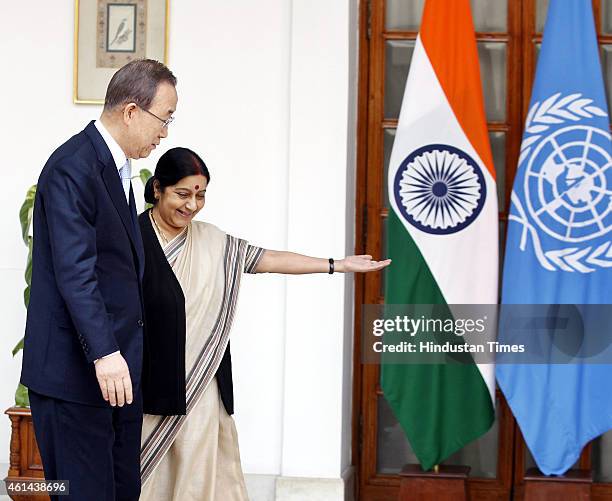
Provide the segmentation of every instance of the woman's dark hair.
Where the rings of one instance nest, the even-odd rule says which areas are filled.
[[[154,204],[157,202],[154,195],[154,182],[159,181],[159,189],[163,192],[167,186],[172,186],[176,184],[183,178],[194,175],[203,175],[210,183],[210,175],[207,167],[203,160],[194,152],[190,149],[179,147],[175,147],[164,153],[159,159],[157,163],[154,175],[146,183],[144,196],[147,203]]]

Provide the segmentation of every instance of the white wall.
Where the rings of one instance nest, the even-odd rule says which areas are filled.
[[[269,248],[290,249],[315,255],[340,257],[353,247],[354,161],[356,82],[356,2],[349,0],[227,0],[175,0],[171,2],[169,65],[178,78],[179,105],[169,137],[152,157],[135,164],[152,169],[161,152],[175,145],[187,146],[201,153],[213,176],[202,217],[229,232]],[[232,341],[235,371],[236,413],[244,471],[252,473],[306,477],[339,478],[350,461],[350,432],[352,285],[340,276],[311,277],[249,276],[245,279]],[[0,83],[4,106],[0,126],[3,164],[0,171],[4,205],[0,215],[0,233],[4,238],[0,263],[0,301],[5,333],[0,337],[0,407],[9,407],[18,378],[20,358],[12,360],[10,350],[23,333],[25,313],[21,298],[26,251],[19,236],[18,211],[27,188],[36,181],[37,175],[52,150],[100,114],[100,106],[72,105],[73,0],[38,1],[33,4],[7,2],[0,20],[0,50],[6,70]],[[8,463],[9,419],[0,429],[0,462]]]
[[[291,48],[289,166],[289,248],[302,250],[313,255],[344,255],[347,240],[353,240],[353,225],[347,226],[345,216],[347,205],[354,206],[353,192],[347,193],[347,146],[355,132],[348,124],[349,104],[349,2],[293,0]],[[344,331],[344,284],[340,277],[319,276],[291,277],[287,282],[286,361],[285,381],[284,430],[282,475],[291,476],[340,476],[343,468],[342,460],[344,433],[351,431],[342,428],[343,399],[350,399],[350,390],[343,395],[343,378],[350,374],[350,359],[343,360],[343,338],[348,333]]]

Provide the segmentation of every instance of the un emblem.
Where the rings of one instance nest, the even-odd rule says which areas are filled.
[[[424,232],[441,235],[454,233],[463,229],[474,221],[482,209],[486,198],[486,185],[481,168],[466,152],[449,145],[431,144],[413,151],[401,164],[395,176],[393,188],[396,204],[402,216],[412,225]]]
[[[510,219],[522,223],[524,233],[528,231],[532,237],[535,253],[541,265],[552,271],[558,270],[587,273],[601,267],[612,267],[612,250],[609,233],[612,228],[612,175],[611,136],[607,130],[585,125],[566,125],[567,121],[576,121],[594,116],[606,116],[605,112],[592,104],[592,100],[584,99],[578,94],[562,97],[558,93],[542,103],[535,103],[529,113],[526,125],[526,132],[521,149],[520,163],[525,163],[522,197],[513,191],[512,202],[518,213],[510,215]],[[541,231],[559,243],[553,246],[548,238],[544,246]],[[556,130],[550,132],[551,124],[560,124]]]

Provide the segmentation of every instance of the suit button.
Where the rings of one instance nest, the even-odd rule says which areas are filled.
[[[137,324],[139,327],[143,327],[144,325],[143,319],[142,321],[140,318],[137,322]]]

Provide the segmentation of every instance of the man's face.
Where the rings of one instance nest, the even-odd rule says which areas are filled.
[[[158,86],[155,96],[148,110],[144,110],[138,107],[134,108],[133,115],[129,121],[129,140],[128,138],[129,157],[135,159],[148,157],[155,147],[160,144],[161,139],[167,137],[168,133],[168,127],[164,125],[162,121],[169,119],[176,109],[178,99],[175,87],[168,83],[162,82]]]

